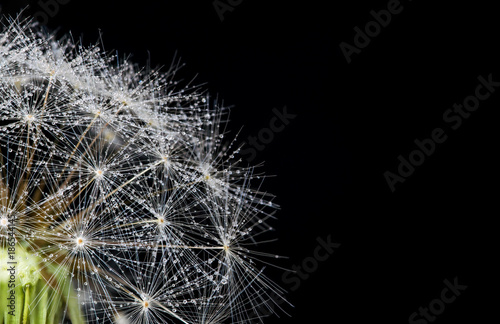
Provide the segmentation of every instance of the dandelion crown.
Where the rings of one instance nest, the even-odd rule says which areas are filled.
[[[281,290],[263,275],[258,259],[270,255],[254,250],[260,235],[271,229],[267,223],[276,209],[271,196],[258,189],[262,176],[255,174],[253,168],[242,166],[234,141],[223,146],[225,110],[214,103],[197,87],[181,86],[174,79],[178,65],[174,65],[166,72],[144,72],[129,62],[112,63],[116,60],[101,53],[98,46],[87,48],[68,40],[56,40],[28,22],[9,18],[0,28],[0,323],[67,323],[255,323],[261,320],[256,310],[269,302],[270,295],[281,295]]]

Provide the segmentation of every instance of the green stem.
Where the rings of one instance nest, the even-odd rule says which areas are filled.
[[[30,286],[29,284],[25,286],[25,301],[23,311],[23,324],[28,324],[28,318],[30,306]]]

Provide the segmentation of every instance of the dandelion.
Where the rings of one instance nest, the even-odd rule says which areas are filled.
[[[142,323],[255,323],[259,308],[270,307],[270,295],[279,296],[284,292],[266,277],[261,266],[270,255],[253,250],[260,236],[271,229],[267,224],[277,208],[272,196],[251,185],[264,177],[251,167],[242,166],[234,140],[226,146],[224,126],[228,111],[214,103],[198,87],[182,86],[174,80],[178,64],[165,73],[144,71],[127,61],[113,65],[114,57],[101,53],[98,46],[86,48],[69,40],[57,40],[28,21],[9,19],[0,33],[0,307],[0,318],[7,323]]]

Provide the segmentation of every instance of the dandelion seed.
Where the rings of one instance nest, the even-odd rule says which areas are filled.
[[[34,121],[35,120],[35,116],[31,114],[28,114],[24,116],[24,120],[28,123],[30,123]]]
[[[82,248],[85,244],[85,239],[81,237],[78,237],[75,241],[78,248]]]
[[[103,177],[104,173],[104,171],[100,169],[98,169],[94,171],[95,175],[96,178],[101,179]]]

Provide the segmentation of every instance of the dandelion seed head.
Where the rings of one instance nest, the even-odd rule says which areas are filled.
[[[258,246],[260,237],[270,230],[268,223],[274,216],[276,206],[271,195],[260,190],[263,175],[254,173],[254,167],[241,167],[235,142],[227,143],[226,123],[228,110],[212,100],[199,87],[174,80],[180,65],[177,61],[165,72],[140,68],[128,61],[104,54],[97,45],[88,47],[73,43],[72,38],[58,40],[26,22],[11,20],[0,32],[0,262],[6,263],[9,235],[14,236],[17,252],[23,259],[23,287],[36,288],[41,280],[45,290],[33,290],[33,308],[60,309],[60,314],[52,314],[50,321],[93,324],[110,322],[138,324],[147,323],[252,323],[249,312],[266,304],[265,296],[280,295],[284,292],[262,273],[263,258],[275,256],[252,250]],[[65,298],[45,298],[44,293]]]

